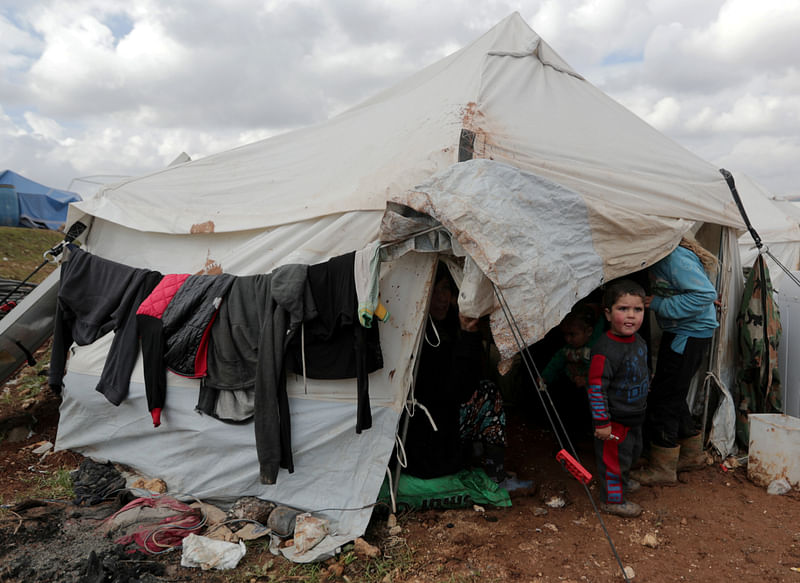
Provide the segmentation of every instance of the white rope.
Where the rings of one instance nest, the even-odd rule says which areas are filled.
[[[433,344],[429,339],[427,333],[427,326],[425,332],[425,340],[431,347],[435,348],[439,347],[441,343],[441,339],[437,329],[434,321],[429,313],[428,318],[436,338],[437,343]]]
[[[393,514],[396,514],[397,510],[395,493],[393,485],[392,473],[390,468],[391,467],[387,466],[386,470],[388,481],[389,490],[391,503],[391,509]]]
[[[301,346],[302,368],[304,384],[304,394],[308,395],[306,364],[305,341],[305,337],[304,332],[305,330],[304,321],[301,325]]]

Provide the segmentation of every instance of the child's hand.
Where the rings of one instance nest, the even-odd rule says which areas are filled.
[[[596,438],[604,441],[612,438],[612,429],[610,425],[602,428],[595,428],[594,435]]]

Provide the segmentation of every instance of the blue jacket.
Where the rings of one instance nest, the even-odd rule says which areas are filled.
[[[676,334],[670,348],[677,353],[682,354],[688,338],[710,338],[718,326],[714,302],[718,296],[717,291],[707,275],[698,257],[692,251],[678,246],[672,253],[655,264],[649,271],[654,297],[649,307],[655,312],[658,324],[662,330]]]

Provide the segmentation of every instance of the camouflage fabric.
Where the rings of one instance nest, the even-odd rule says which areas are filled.
[[[753,413],[774,413],[782,411],[781,386],[778,370],[778,359],[777,352],[782,331],[778,307],[774,301],[772,284],[763,257],[759,255],[747,277],[737,321],[739,332],[740,367],[736,382],[737,421],[736,434],[740,444],[747,447],[749,443],[749,431],[748,414]]]

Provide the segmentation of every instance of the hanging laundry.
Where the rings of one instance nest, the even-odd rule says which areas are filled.
[[[355,253],[354,262],[354,274],[357,299],[357,311],[360,324],[367,328],[371,328],[374,318],[386,323],[390,316],[386,309],[378,300],[381,259],[380,250],[380,241],[376,241]]]
[[[290,473],[294,471],[291,447],[291,434],[290,415],[286,385],[286,369],[285,358],[287,346],[296,335],[309,310],[313,310],[313,304],[309,303],[310,294],[307,288],[307,278],[308,266],[292,264],[280,267],[273,272],[259,342],[259,357],[256,369],[254,405],[255,437],[260,470],[260,481],[264,484],[275,484],[279,467],[286,468]]]
[[[162,278],[162,274],[156,271],[131,267],[95,256],[73,245],[67,245],[68,254],[61,268],[49,377],[50,389],[60,395],[69,347],[74,342],[80,346],[89,345],[112,330],[115,334],[96,389],[115,405],[119,405],[128,395],[131,375],[138,353],[136,310],[140,303],[152,291]]]
[[[383,361],[377,325],[365,329],[358,321],[354,271],[354,251],[308,267],[308,279],[318,316],[304,323],[304,342],[298,336],[292,341],[286,364],[292,372],[316,379],[334,379],[357,378],[357,407],[356,432],[371,428],[372,424],[368,390],[369,386],[368,374],[383,367]]]
[[[254,392],[256,373],[259,363],[259,347],[263,329],[274,310],[271,287],[272,274],[236,277],[212,327],[208,358],[208,375],[202,380],[197,409],[224,421],[240,422],[248,419],[254,415]],[[301,304],[297,308],[298,318],[307,319],[316,315],[310,288],[304,284],[303,296],[298,298]],[[305,281],[307,274],[307,265],[288,268]]]
[[[138,331],[141,338],[146,395],[154,426],[158,427],[166,393],[166,369],[190,378],[200,378],[206,375],[207,367],[207,349],[211,326],[223,300],[235,279],[231,274],[210,275],[167,274],[138,308],[136,314]]]

